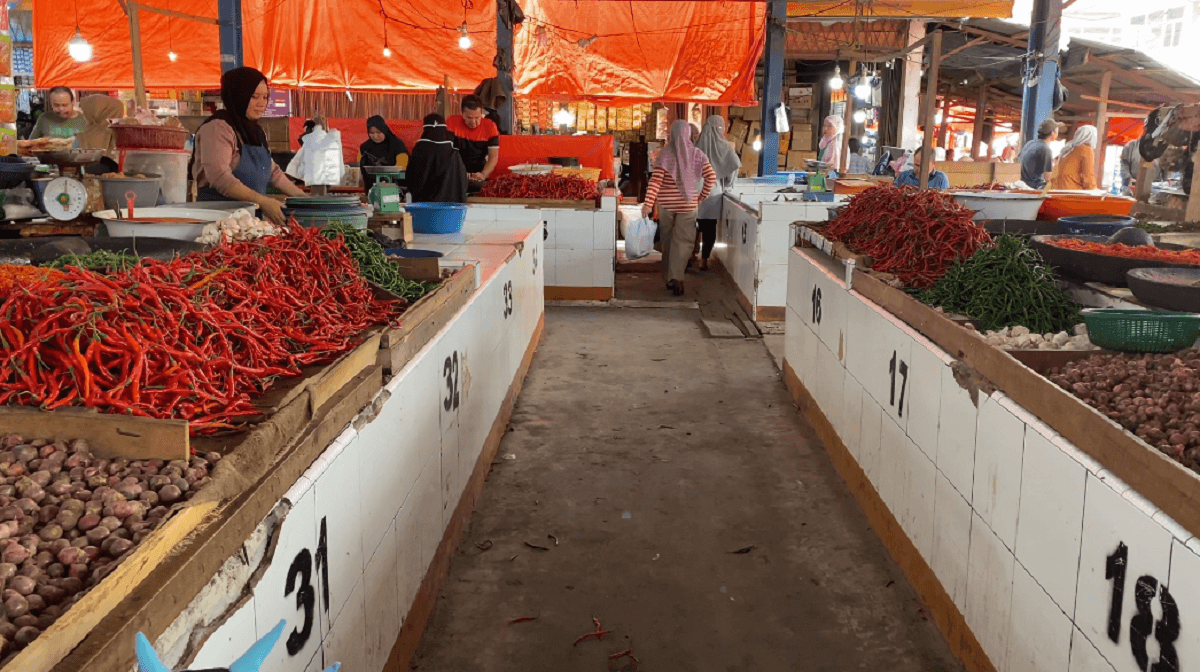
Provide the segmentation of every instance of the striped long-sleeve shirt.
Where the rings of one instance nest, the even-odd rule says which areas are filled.
[[[678,213],[685,213],[697,210],[699,203],[708,197],[716,182],[716,175],[710,163],[706,160],[702,168],[703,186],[697,198],[688,201],[679,190],[674,178],[662,167],[656,168],[649,183],[645,203],[652,208],[656,205],[662,210]]]

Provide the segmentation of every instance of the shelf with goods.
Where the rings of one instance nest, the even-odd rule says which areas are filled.
[[[1165,429],[1191,420],[1184,400],[1200,366],[1195,349],[1161,355],[1052,349],[1035,343],[1031,332],[1015,344],[982,335],[967,318],[922,302],[889,276],[870,269],[872,262],[838,244],[812,246],[812,235],[789,252],[785,380],[802,412],[813,422],[834,463],[968,669],[1077,669],[1076,656],[1120,670],[1140,669],[1138,629],[1128,627],[1139,607],[1120,597],[1140,590],[1163,618],[1181,618],[1200,607],[1200,591],[1190,575],[1200,564],[1200,487],[1190,429]],[[1200,663],[1200,648],[1181,637],[1173,648],[1156,654],[1179,669]]]
[[[118,562],[112,562],[98,582],[14,658],[6,655],[4,669],[51,670],[67,656],[85,656],[78,670],[102,660],[132,664],[132,638],[116,635],[130,626],[155,638],[172,635],[163,629],[210,580],[224,587],[228,576],[216,574],[221,565],[239,561],[242,544],[254,544],[253,534],[280,532],[267,514],[289,515],[285,495],[315,481],[320,456],[349,434],[397,436],[397,427],[420,425],[412,399],[425,399],[437,425],[454,437],[453,456],[469,443],[478,455],[493,433],[494,419],[510,411],[519,370],[540,331],[543,268],[537,263],[540,226],[493,227],[490,242],[466,246],[442,265],[442,286],[410,306],[397,325],[366,332],[361,343],[330,364],[312,370],[273,391],[250,430],[211,437],[189,437],[183,422],[182,441],[156,447],[166,457],[187,457],[189,447],[201,454],[220,453],[219,465],[190,499],[180,503]],[[114,416],[82,432],[96,436],[96,459],[114,458],[104,464],[130,465],[101,448],[135,443],[146,428]],[[372,455],[401,480],[415,480],[423,465],[395,458],[388,443],[354,449]],[[59,409],[23,426],[5,421],[7,432],[27,432],[25,439],[50,431],[75,431],[68,421],[47,425],[46,418],[64,413]],[[422,529],[442,531],[444,502],[419,512]],[[344,577],[346,558],[361,570],[372,556],[359,545],[335,559]],[[423,430],[412,432],[413,444],[423,452],[438,448]],[[433,560],[432,554],[407,565],[406,572],[422,577]],[[476,471],[473,461],[454,477],[461,494]],[[303,618],[292,600],[288,609],[270,615],[273,620]],[[119,612],[132,599],[142,619]],[[330,636],[329,624],[313,638],[315,647]],[[200,598],[202,609],[184,612],[184,620],[214,606]],[[288,572],[282,558],[266,577]],[[222,613],[204,612],[206,622],[223,621]],[[356,504],[357,484],[342,501]],[[393,641],[401,634],[398,623],[391,623]],[[145,470],[147,454],[137,454],[140,469]],[[452,398],[451,409],[442,409],[442,397]],[[7,638],[4,654],[12,652],[13,638]],[[443,360],[451,362],[451,373],[444,373]],[[159,590],[171,586],[170,600]],[[343,524],[336,536],[349,532]]]

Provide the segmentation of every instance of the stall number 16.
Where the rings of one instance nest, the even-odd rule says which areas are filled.
[[[1174,644],[1180,634],[1180,621],[1178,608],[1166,585],[1162,585],[1154,576],[1145,575],[1138,578],[1135,585],[1134,606],[1136,612],[1130,619],[1128,628],[1131,652],[1140,670],[1151,672],[1177,672],[1180,666]],[[1116,549],[1106,560],[1106,578],[1112,582],[1112,593],[1107,632],[1109,639],[1119,645],[1121,636],[1121,624],[1129,549],[1122,541]],[[1147,641],[1152,634],[1158,644],[1159,654],[1157,661],[1150,665]],[[1161,609],[1161,617],[1155,620],[1152,603],[1157,596]]]

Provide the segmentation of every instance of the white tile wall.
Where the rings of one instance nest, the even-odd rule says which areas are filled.
[[[592,263],[592,251],[590,243],[586,247],[572,248],[559,247],[555,252],[555,281],[554,286],[573,287],[591,287],[594,280],[594,267]]]
[[[1007,656],[1010,637],[1014,558],[1010,551],[979,516],[975,515],[972,522],[968,565],[966,610],[964,614],[967,624],[978,639],[997,670],[1007,670]]]
[[[1054,603],[1042,588],[1020,563],[1015,563],[1013,575],[1011,621],[1011,633],[1009,641],[1008,672],[1061,672],[1068,669],[1071,649],[1072,622]]]
[[[943,370],[948,368],[943,361],[928,349],[914,345],[911,350],[909,419],[907,425],[907,433],[920,450],[930,459],[936,459],[940,404]]]
[[[1200,637],[1195,636],[1195,631],[1190,624],[1195,622],[1195,617],[1188,617],[1200,604],[1200,556],[1176,540],[1173,544],[1171,560],[1169,590],[1180,612],[1180,619],[1184,626],[1183,633],[1174,643],[1179,662],[1179,670],[1197,669],[1200,664]],[[1157,606],[1161,611],[1162,605],[1160,596]]]
[[[878,492],[881,488],[881,447],[883,411],[870,395],[864,390],[862,400],[862,419],[860,433],[860,463],[869,479]]]
[[[595,287],[615,287],[615,258],[610,250],[594,250],[591,261],[593,273],[593,278],[590,286]]]
[[[1074,612],[1083,518],[1086,471],[1076,462],[1059,450],[1038,432],[1026,430],[1022,475],[1022,491],[1016,548],[1017,558],[1054,601],[1059,609],[1073,617]]]
[[[908,439],[904,432],[888,414],[885,408],[882,417],[879,457],[877,465],[879,477],[878,490],[882,499],[898,518],[902,512],[904,503],[899,499],[905,494],[902,483],[908,479],[908,471],[906,444]]]
[[[970,503],[973,496],[978,411],[968,392],[958,384],[950,367],[944,367],[942,371],[942,391],[940,405],[936,465],[963,497]]]
[[[808,310],[811,318],[811,302],[807,302],[808,275],[811,265],[798,249],[794,248],[788,254],[788,269],[786,305],[797,311],[799,316],[807,306]]]
[[[1072,642],[1068,672],[1116,672],[1112,666],[1100,653],[1096,648],[1081,632],[1077,627],[1072,630]]]
[[[611,212],[596,212],[594,218],[593,241],[593,249],[598,250],[606,251],[611,254],[615,254],[616,236],[616,228],[617,224],[615,214]]]
[[[336,662],[341,663],[341,669],[346,671],[375,669],[367,666],[367,632],[364,585],[361,580],[353,590],[340,618],[345,622],[339,622],[323,643],[324,660],[326,667]]]
[[[785,326],[784,339],[785,353],[784,357],[785,361],[795,372],[802,382],[806,380],[802,373],[801,361],[804,348],[802,338],[802,332],[806,332],[811,338],[811,333],[804,324],[802,319],[793,307],[788,306],[785,312]]]
[[[975,510],[1009,549],[1015,548],[1017,523],[1021,490],[1021,473],[1025,426],[999,403],[999,392],[981,400],[977,425],[974,485],[972,504]]]
[[[837,403],[843,399],[843,388],[845,371],[841,366],[836,357],[823,343],[817,343],[817,362],[818,368],[816,390],[818,397],[818,403],[833,427],[839,434],[843,434],[841,411],[842,404]]]
[[[226,668],[252,645],[258,640],[255,610],[252,597],[245,605],[229,617],[207,640],[189,667],[196,670],[215,668]]]
[[[321,520],[325,520],[329,563],[329,618],[324,622],[325,632],[329,630],[363,572],[365,559],[370,550],[364,549],[362,515],[358,498],[347,497],[346,492],[360,492],[360,446],[357,442],[357,435],[350,429],[340,453],[331,459],[328,466],[314,486],[314,523],[319,534]]]
[[[392,523],[375,553],[367,563],[364,579],[365,614],[371,615],[365,620],[366,632],[365,670],[383,670],[401,627],[401,604],[399,600],[400,568],[396,525],[393,518]]]
[[[938,579],[960,611],[965,611],[966,602],[969,553],[971,537],[972,512],[968,503],[950,483],[943,473],[937,471],[936,482],[933,540],[930,565]]]
[[[839,279],[833,278],[823,269],[814,268],[808,276],[814,287],[820,291],[820,322],[816,330],[821,339],[830,350],[836,354],[844,348],[848,321],[847,307],[850,297]],[[810,303],[810,318],[812,312]],[[809,296],[814,290],[810,289]]]
[[[1128,501],[1089,473],[1086,484],[1083,531],[1075,615],[1075,623],[1105,658],[1121,669],[1130,669],[1131,656],[1128,638],[1128,623],[1135,611],[1136,588],[1139,577],[1149,576],[1160,582],[1169,578],[1172,538],[1168,532]],[[1126,547],[1127,558],[1123,593],[1124,597],[1117,643],[1109,640],[1108,627],[1112,606],[1114,581],[1108,578],[1109,557],[1114,555],[1122,543]]]
[[[861,433],[862,427],[861,420],[863,409],[863,388],[849,372],[845,370],[843,384],[843,401],[840,436],[849,451],[860,464],[861,444]]]
[[[277,655],[270,656],[261,668],[261,672],[289,672],[296,667],[307,663],[321,649],[323,628],[321,619],[324,615],[320,607],[319,574],[316,562],[317,536],[314,527],[314,492],[310,487],[295,503],[280,527],[274,561],[263,574],[254,591],[255,632],[266,634],[284,618],[287,622]],[[309,633],[302,648],[292,653],[287,650],[286,641],[292,632],[302,632],[306,629]],[[299,608],[301,603],[300,589],[307,584],[314,589],[311,594],[313,605],[311,611]],[[292,579],[292,591],[286,591],[289,575]],[[304,620],[310,614],[311,619],[306,628]],[[308,568],[308,575],[302,570]]]
[[[594,245],[594,214],[588,211],[558,210],[558,211],[544,211],[547,219],[552,215],[554,219],[550,225],[556,229],[555,244],[558,248],[572,248],[582,250],[591,250]]]
[[[933,463],[915,444],[911,439],[905,437],[904,443],[907,477],[903,486],[898,486],[897,490],[905,493],[900,497],[903,503],[902,514],[900,520],[902,527],[923,558],[927,560],[932,557],[933,545],[933,528],[935,517],[936,468]]]
[[[759,265],[758,286],[755,301],[755,307],[776,307],[785,305],[786,301],[788,266],[784,264],[764,264]]]

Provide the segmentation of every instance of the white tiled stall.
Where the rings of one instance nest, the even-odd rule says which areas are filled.
[[[907,325],[846,286],[844,269],[814,249],[791,249],[789,257],[785,358],[959,611],[999,672],[1044,672],[1200,670],[1200,639],[1189,625],[1200,616],[1200,541],[1002,392],[971,394],[958,383],[950,367],[954,359]]]
[[[317,672],[338,661],[344,670],[383,670],[419,589],[534,337],[543,313],[544,242],[540,211],[496,210],[493,218],[471,217],[461,234],[416,237],[414,247],[444,251],[448,263],[467,261],[478,264],[479,285],[465,307],[391,380],[368,407],[324,451],[195,600],[154,644],[171,669],[225,667],[281,620],[287,621],[285,634],[262,668],[266,672]],[[188,646],[192,637],[207,630],[211,635]]]

